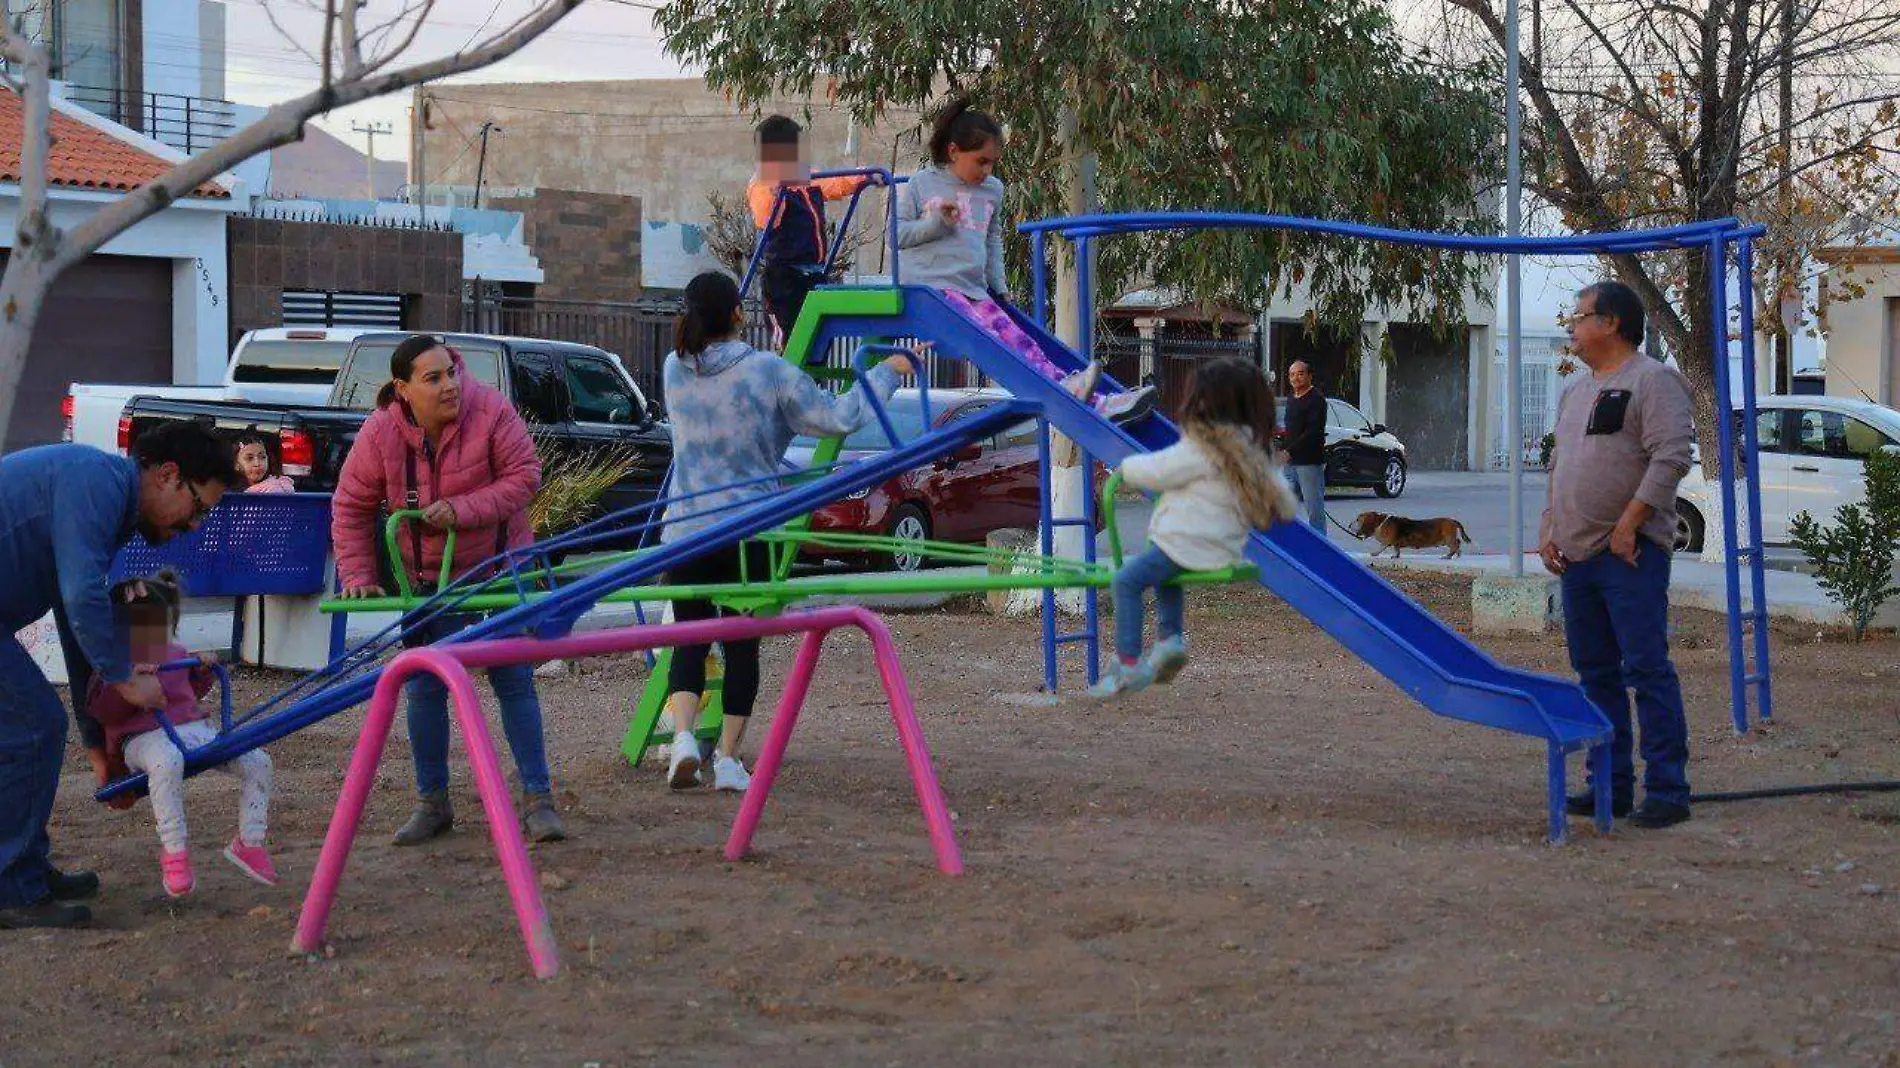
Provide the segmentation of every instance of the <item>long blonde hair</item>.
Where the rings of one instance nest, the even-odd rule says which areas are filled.
[[[1182,433],[1205,449],[1236,498],[1246,522],[1259,529],[1296,518],[1299,503],[1269,452],[1276,423],[1277,406],[1263,373],[1252,363],[1233,357],[1222,357],[1199,363],[1180,408]]]

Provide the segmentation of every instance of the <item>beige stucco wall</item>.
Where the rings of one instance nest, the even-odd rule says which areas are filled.
[[[486,120],[497,123],[503,131],[490,137],[484,187],[549,188],[640,197],[647,222],[700,223],[706,218],[706,194],[714,189],[737,197],[755,169],[754,114],[740,111],[697,78],[563,83],[447,84],[420,89],[431,101],[431,123],[424,146],[429,184],[474,186],[480,143],[470,143]],[[804,100],[769,101],[762,113],[783,112],[807,126],[807,156],[818,169],[877,164],[891,166],[895,136],[917,126],[914,114],[895,116],[872,130],[859,130],[852,153],[846,153],[850,124],[846,113],[817,103],[807,118]],[[923,153],[915,133],[906,133],[897,160],[900,171],[913,170]],[[883,212],[882,196],[868,193],[859,211]]]
[[[1880,403],[1900,407],[1900,355],[1893,348],[1894,301],[1900,300],[1900,262],[1865,262],[1868,254],[1891,260],[1891,250],[1871,251],[1859,255],[1849,252],[1823,255],[1828,265],[1824,284],[1834,301],[1826,309],[1824,323],[1826,342],[1826,390],[1830,396],[1861,397],[1864,392]]]

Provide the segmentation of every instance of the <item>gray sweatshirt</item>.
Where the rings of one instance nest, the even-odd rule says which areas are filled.
[[[979,184],[967,184],[947,170],[932,164],[919,170],[898,190],[899,281],[903,284],[955,290],[974,300],[987,299],[991,291],[1000,293],[1006,290],[1002,245],[1004,183],[992,176]],[[940,210],[945,203],[956,205],[962,214],[955,228],[946,224]]]
[[[1610,375],[1579,374],[1564,390],[1560,399],[1541,535],[1573,561],[1585,561],[1605,551],[1621,515],[1632,500],[1644,501],[1653,511],[1639,533],[1666,550],[1673,542],[1677,485],[1690,468],[1693,439],[1691,392],[1685,379],[1675,370],[1639,353]]]

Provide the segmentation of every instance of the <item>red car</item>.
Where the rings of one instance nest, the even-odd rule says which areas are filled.
[[[968,445],[949,457],[906,472],[871,489],[822,508],[814,514],[812,530],[982,544],[991,531],[1003,528],[1037,529],[1040,515],[1040,475],[1036,421],[1028,418],[983,441]],[[1009,397],[997,389],[931,389],[932,428],[941,427]],[[886,407],[900,440],[909,440],[924,430],[920,394],[905,388],[896,393]],[[841,463],[888,449],[890,443],[881,425],[875,421],[846,438]],[[874,565],[905,572],[921,570],[927,563],[920,554],[899,552],[871,557]],[[800,436],[788,448],[786,461],[801,468],[809,465],[815,439]],[[864,562],[867,555],[808,545],[800,550],[805,557]],[[1107,474],[1098,470],[1096,485],[1098,491]]]

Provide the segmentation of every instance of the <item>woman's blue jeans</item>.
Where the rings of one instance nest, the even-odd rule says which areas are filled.
[[[490,667],[486,673],[500,706],[501,723],[515,761],[521,788],[525,793],[548,793],[551,781],[543,733],[542,715],[534,683],[533,664]],[[418,675],[405,684],[406,718],[419,794],[444,792],[448,786],[449,711],[447,689],[434,675]],[[433,620],[404,641],[405,646],[429,645],[478,621],[476,616],[454,615]]]

